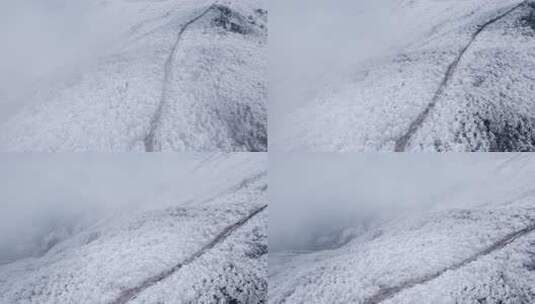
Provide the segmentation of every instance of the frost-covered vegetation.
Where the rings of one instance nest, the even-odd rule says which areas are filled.
[[[82,40],[85,35],[90,42],[69,41],[64,48],[80,52],[85,51],[85,43],[90,44],[94,53],[58,63],[56,68],[43,69],[38,77],[18,91],[8,87],[0,87],[0,95],[4,90],[13,104],[22,104],[0,123],[0,149],[6,151],[263,151],[267,149],[266,73],[267,12],[262,3],[254,0],[222,1],[136,1],[120,0],[104,1],[84,0],[91,28],[104,29],[99,37],[89,30],[81,31]],[[32,45],[36,52],[27,57],[50,57],[50,61],[61,61],[56,51],[39,52],[38,46]],[[33,36],[41,36],[40,31],[29,31],[27,38],[14,42],[25,46]],[[44,19],[66,17],[46,14]],[[56,5],[68,6],[72,4],[56,1]],[[1,61],[9,61],[11,57],[7,54]],[[35,67],[20,66],[30,70]]]
[[[534,93],[535,35],[533,20],[535,5],[532,1],[512,0],[427,1],[383,0],[381,13],[375,12],[365,6],[360,12],[363,18],[344,17],[354,21],[339,24],[338,28],[350,26],[357,28],[364,27],[377,32],[377,39],[365,39],[358,29],[353,36],[342,29],[341,34],[333,32],[333,43],[345,46],[347,40],[356,39],[361,41],[360,48],[365,50],[369,46],[374,54],[359,55],[358,46],[348,49],[345,60],[350,67],[344,66],[331,80],[307,91],[306,101],[279,121],[272,138],[273,148],[280,150],[336,151],[527,151],[535,151],[535,104],[532,97]],[[376,20],[367,20],[366,15],[374,15]],[[286,88],[291,91],[300,96],[296,88]],[[351,53],[362,60],[351,59]],[[280,100],[281,105],[290,100]],[[372,48],[378,44],[383,48]]]
[[[122,166],[122,177],[145,182],[134,185],[140,190],[124,187],[124,181],[102,176],[105,181],[87,185],[96,195],[82,195],[78,197],[106,200],[105,194],[112,195],[118,203],[102,206],[91,201],[86,203],[69,202],[71,209],[95,209],[101,211],[84,224],[75,215],[59,217],[60,210],[46,208],[45,196],[41,198],[45,206],[37,207],[32,219],[57,217],[55,233],[69,227],[69,223],[79,221],[78,229],[73,229],[50,242],[51,233],[35,233],[25,246],[29,248],[39,247],[42,242],[48,242],[48,250],[29,255],[21,254],[0,267],[0,303],[265,303],[267,296],[267,194],[265,154],[240,154],[234,155],[214,154],[210,155],[177,155],[141,161],[130,159],[128,168]],[[9,250],[10,240],[24,234],[25,220],[21,220],[10,235],[0,233],[0,255]],[[122,162],[112,156],[100,156],[92,163],[93,171],[81,170],[82,174],[89,174],[94,178],[99,177],[95,164],[106,164],[107,173],[113,172],[114,162]],[[69,187],[85,187],[75,174],[62,181]],[[134,172],[145,168],[145,176],[141,178]],[[170,169],[150,170],[150,166],[165,166]],[[106,182],[118,185],[104,191]],[[8,214],[2,214],[3,219],[17,214],[13,210]],[[26,191],[32,192],[32,183],[25,184]],[[54,196],[53,192],[45,191],[40,195]],[[42,156],[41,161],[51,161],[49,156]],[[84,161],[84,156],[80,155],[77,162]],[[22,209],[25,203],[20,201],[18,208]],[[128,191],[136,192],[134,196],[127,195]],[[136,197],[141,200],[129,201]]]
[[[517,154],[504,156],[431,156],[421,159],[416,155],[412,158],[421,162],[420,166],[408,160],[411,156],[398,156],[396,162],[402,164],[396,169],[384,169],[380,164],[381,158],[389,164],[397,157],[386,155],[368,160],[368,168],[361,162],[362,173],[351,166],[352,174],[342,174],[330,183],[324,183],[320,190],[314,188],[308,196],[311,201],[316,197],[329,197],[328,193],[339,190],[338,183],[349,183],[355,188],[353,195],[346,189],[347,200],[353,199],[353,224],[348,221],[344,224],[338,219],[348,215],[349,205],[324,201],[325,210],[339,210],[319,213],[315,216],[322,220],[323,232],[311,231],[318,220],[300,225],[296,230],[291,217],[277,221],[277,215],[285,203],[287,210],[292,210],[291,203],[275,199],[273,203],[273,217],[280,230],[285,228],[296,231],[291,238],[295,241],[280,243],[281,234],[272,234],[277,238],[271,239],[278,247],[276,252],[270,252],[269,276],[270,287],[269,296],[271,303],[492,303],[528,304],[535,301],[535,158],[530,155]],[[366,195],[370,188],[377,190],[374,216],[362,222],[360,214],[368,208],[361,200],[374,197]],[[388,186],[391,179],[395,179],[398,172],[411,182],[408,190],[413,192],[412,196]],[[359,180],[367,175],[373,166],[383,174],[389,171],[393,176],[378,179],[373,182],[359,186]],[[293,221],[300,221],[300,213],[306,206],[294,206]],[[296,194],[286,190],[288,194],[277,196],[295,199]],[[380,201],[386,196],[394,200],[391,205]],[[456,167],[455,162],[463,164],[455,170],[443,170],[448,167]],[[294,246],[301,239],[305,239],[305,246]],[[414,168],[410,171],[401,170],[410,164]],[[427,172],[422,167],[435,169]],[[274,193],[282,188],[273,188]],[[325,246],[310,246],[319,243]],[[326,156],[323,163],[329,163]]]

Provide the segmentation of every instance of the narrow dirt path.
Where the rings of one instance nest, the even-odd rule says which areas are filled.
[[[147,279],[139,285],[135,287],[126,290],[121,293],[118,298],[109,303],[111,304],[125,304],[140,294],[140,293],[154,285],[164,280],[182,268],[182,267],[191,263],[211,249],[224,241],[235,231],[244,225],[255,216],[267,208],[267,204],[255,210],[237,222],[227,227],[222,231],[211,241],[205,245],[181,262],[170,269]]]
[[[155,134],[159,126],[163,108],[167,102],[169,95],[168,89],[172,78],[172,73],[176,55],[180,42],[185,31],[194,23],[203,17],[209,12],[216,7],[216,3],[212,4],[198,15],[182,25],[177,35],[176,39],[164,64],[164,77],[162,83],[162,90],[158,107],[151,118],[149,131],[143,140],[144,142],[145,152],[154,152],[159,150],[161,148],[156,144]]]
[[[404,152],[406,149],[411,138],[419,129],[429,115],[429,114],[445,91],[453,75],[456,71],[463,56],[481,32],[490,25],[495,23],[505,17],[512,12],[526,3],[523,1],[481,25],[477,26],[476,31],[472,34],[468,44],[464,46],[454,60],[449,66],[442,80],[431,101],[421,113],[411,123],[406,133],[397,139],[395,143],[395,152]]]
[[[403,291],[414,287],[417,285],[424,284],[437,278],[448,271],[455,271],[482,257],[490,254],[503,248],[517,239],[525,235],[535,231],[535,223],[521,230],[510,233],[487,248],[475,254],[460,262],[435,273],[427,275],[423,277],[409,280],[400,284],[401,285],[381,289],[375,294],[363,302],[363,304],[378,304],[397,295],[398,294]]]

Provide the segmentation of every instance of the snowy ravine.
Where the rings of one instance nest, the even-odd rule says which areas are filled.
[[[265,151],[267,147],[266,70],[267,12],[260,0],[224,0],[138,1],[120,0],[102,1],[84,0],[93,3],[97,15],[104,20],[118,19],[116,26],[121,34],[114,45],[100,54],[96,62],[86,63],[45,77],[21,97],[27,105],[0,125],[0,151]]]
[[[418,28],[423,34],[414,37],[392,55],[381,54],[354,68],[353,74],[325,89],[312,101],[288,115],[279,129],[286,131],[272,138],[272,148],[279,150],[342,151],[535,151],[535,103],[533,98],[535,87],[535,2],[517,0],[465,1],[389,0],[388,14],[405,22],[401,27]]]
[[[366,304],[389,303],[442,303],[446,304],[475,303],[529,304],[535,302],[535,188],[532,183],[535,179],[535,159],[531,156],[518,156],[506,161],[494,171],[494,176],[489,177],[479,186],[473,185],[448,196],[442,204],[409,217],[402,216],[378,221],[341,246],[307,252],[271,252],[269,266],[269,303],[359,303]]]
[[[54,245],[43,256],[25,258],[0,266],[0,303],[155,303],[267,303],[267,177],[261,161],[256,164],[245,156],[233,157],[221,155],[199,160],[199,166],[191,174],[204,174],[208,181],[217,169],[228,171],[227,165],[236,169],[228,174],[231,180],[242,174],[241,182],[224,189],[212,188],[212,194],[205,190],[202,196],[162,207],[151,207],[133,210],[127,210],[105,218],[77,232]]]

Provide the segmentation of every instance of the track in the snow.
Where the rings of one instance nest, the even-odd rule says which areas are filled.
[[[216,7],[216,3],[212,4],[198,15],[182,25],[179,31],[175,42],[164,64],[164,75],[160,100],[157,108],[150,122],[149,132],[148,132],[143,141],[144,141],[145,152],[154,152],[160,149],[160,147],[156,145],[155,138],[155,134],[159,126],[163,108],[167,102],[168,98],[168,91],[169,83],[172,79],[172,72],[175,59],[179,44],[185,31],[194,23],[203,17],[209,12]]]
[[[222,231],[210,242],[204,246],[187,258],[172,268],[147,279],[138,286],[126,290],[121,293],[118,298],[109,303],[112,304],[124,304],[133,299],[145,290],[169,277],[184,266],[193,262],[218,244],[222,243],[225,240],[236,230],[244,225],[255,216],[267,208],[267,204],[259,208],[258,208],[245,217],[241,219],[237,222],[227,227]]]
[[[403,291],[414,287],[417,285],[424,284],[437,278],[448,271],[455,271],[480,258],[503,248],[517,239],[527,234],[535,231],[535,224],[518,231],[510,233],[484,250],[479,252],[460,262],[435,273],[419,278],[409,280],[397,286],[383,288],[362,303],[365,304],[378,304],[388,299],[392,298]]]
[[[395,152],[404,152],[406,149],[412,136],[418,131],[442,95],[443,95],[450,80],[457,69],[462,58],[466,52],[479,35],[484,29],[505,17],[512,12],[525,4],[527,2],[523,1],[522,2],[505,11],[505,12],[497,16],[481,25],[478,26],[476,30],[472,35],[468,43],[461,50],[454,60],[449,66],[440,84],[431,101],[421,113],[411,123],[407,131],[395,141]]]

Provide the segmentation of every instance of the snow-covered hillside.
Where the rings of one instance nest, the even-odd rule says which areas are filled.
[[[417,151],[535,151],[535,104],[532,97],[534,92],[535,66],[535,2],[517,0],[465,1],[391,0],[384,2],[384,13],[366,25],[373,27],[373,21],[382,24],[382,19],[392,20],[390,40],[405,39],[404,43],[399,43],[387,52],[380,52],[356,66],[346,75],[339,75],[337,83],[318,89],[313,99],[285,117],[272,138],[272,148],[279,150],[339,151]],[[365,40],[361,48],[367,48]],[[342,39],[353,39],[346,36]]]
[[[39,256],[23,258],[0,266],[0,303],[265,303],[267,296],[266,268],[267,264],[267,193],[266,171],[264,155],[220,155],[194,157],[189,162],[193,166],[186,166],[185,181],[174,186],[182,192],[190,193],[184,196],[166,197],[163,204],[160,196],[139,205],[128,205],[60,239]],[[194,185],[204,179],[211,187],[199,188]]]
[[[121,0],[101,1],[85,0],[92,11],[91,21],[98,27],[99,22],[109,25],[110,36],[115,42],[105,44],[106,50],[100,50],[95,59],[74,63],[43,75],[18,98],[27,105],[0,124],[0,149],[6,151],[249,151],[265,151],[267,144],[266,90],[265,75],[266,65],[265,46],[267,38],[267,12],[260,1],[252,0],[208,1],[191,0],[171,1],[137,1]]]
[[[501,160],[496,160],[488,175],[480,177],[478,182],[465,183],[440,197],[437,204],[430,203],[420,212],[384,217],[368,225],[326,233],[334,242],[323,242],[324,248],[314,248],[303,251],[288,250],[270,253],[269,274],[270,289],[269,296],[271,303],[469,303],[516,303],[526,304],[535,302],[535,196],[535,158],[530,155],[515,155]]]

